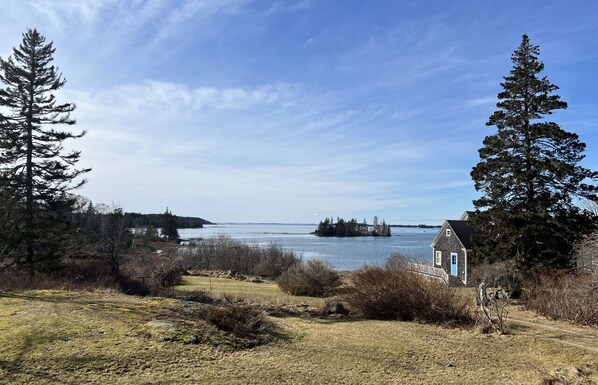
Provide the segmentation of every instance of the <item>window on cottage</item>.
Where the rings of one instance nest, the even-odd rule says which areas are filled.
[[[446,229],[446,236],[449,237],[451,236],[451,229]]]
[[[436,251],[435,262],[436,265],[441,265],[442,259],[442,252],[440,251]]]

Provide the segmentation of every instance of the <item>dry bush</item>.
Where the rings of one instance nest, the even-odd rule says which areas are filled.
[[[56,271],[43,273],[39,272],[32,277],[28,272],[16,268],[10,269],[0,272],[0,289],[5,290],[42,290],[46,289],[65,290],[94,290],[99,289],[118,290],[119,287],[118,280],[110,274],[110,268],[106,261],[101,259],[80,259],[70,258],[61,261],[62,268]]]
[[[265,276],[271,278],[276,278],[301,259],[292,251],[284,250],[280,245],[272,244],[265,247],[254,245],[245,244],[225,236],[220,236],[203,240],[195,244],[180,249],[179,254],[184,268],[188,270],[215,270],[232,271],[238,274]]]
[[[489,264],[487,263],[476,265],[472,270],[471,277],[471,281],[477,283],[484,282],[487,288],[497,288],[501,289],[511,298],[518,298],[522,295],[523,276],[516,266],[515,261],[504,261]]]
[[[213,306],[206,310],[204,318],[206,322],[214,326],[220,330],[231,333],[238,337],[246,337],[262,333],[269,332],[274,330],[274,323],[268,319],[264,312],[255,306],[247,305],[230,304],[222,306]]]
[[[126,259],[122,268],[121,280],[124,293],[143,295],[147,294],[160,295],[167,289],[173,289],[175,285],[179,283],[181,278],[185,271],[181,266],[181,262],[170,255],[165,253],[141,256],[131,256]]]
[[[126,294],[139,295],[153,295],[168,296],[168,294],[180,280],[184,271],[177,260],[165,254],[128,256],[124,261],[120,271],[113,273],[109,262],[104,258],[65,258],[61,263],[62,269],[49,273],[38,273],[31,277],[28,272],[12,269],[0,273],[0,290],[24,290],[47,289],[78,290],[89,290],[104,289],[121,291]]]
[[[15,270],[0,271],[0,290],[38,290],[57,289],[55,290],[69,289],[72,284],[70,281],[67,281],[43,274],[36,274],[32,278],[28,272]]]
[[[351,310],[371,319],[387,319],[408,321],[415,320],[426,322],[447,324],[449,323],[472,324],[474,320],[470,312],[466,300],[458,295],[455,291],[439,281],[432,280],[406,269],[406,261],[393,257],[385,267],[371,266],[365,266],[351,274],[351,283],[344,297]]]
[[[533,280],[527,281],[524,288],[525,307],[549,318],[566,320],[583,325],[598,325],[598,297],[595,293],[598,289],[598,275],[577,275],[562,273],[555,273],[548,275],[542,275]]]
[[[575,245],[574,252],[574,257],[577,270],[581,273],[598,274],[598,230],[585,236]]]
[[[323,261],[319,260],[309,260],[309,261],[297,263],[291,267],[280,276],[277,281],[278,286],[284,291],[293,295],[301,295],[319,297],[332,295],[342,282],[339,273],[332,269],[330,265]]]
[[[278,244],[272,243],[265,247],[259,248],[259,261],[252,270],[252,274],[255,275],[273,278],[278,277],[296,263],[300,261],[300,259],[293,251],[285,250]]]

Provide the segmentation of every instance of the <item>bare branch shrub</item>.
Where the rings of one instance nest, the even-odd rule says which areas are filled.
[[[583,237],[576,245],[574,249],[574,259],[576,263],[576,268],[578,272],[583,273],[598,274],[598,231],[597,231]]]
[[[598,275],[587,274],[579,275],[560,273],[555,273],[548,275],[543,275],[526,282],[524,292],[525,307],[547,317],[554,319],[561,319],[584,325],[598,326],[598,297],[596,293],[598,289]]]
[[[129,256],[123,264],[122,270],[121,281],[126,284],[130,284],[133,290],[137,282],[149,292],[156,295],[160,293],[165,289],[172,289],[180,280],[185,271],[182,267],[179,259],[166,253],[161,254]],[[144,294],[143,292],[133,294]]]
[[[487,326],[493,331],[495,331],[501,334],[506,334],[508,331],[508,323],[509,306],[511,303],[510,292],[499,288],[488,295],[485,282],[483,280],[479,286],[476,302],[479,307]]]
[[[360,314],[366,318],[375,319],[389,319],[407,321],[416,320],[424,322],[447,324],[455,323],[460,324],[472,324],[474,320],[471,314],[466,300],[457,294],[455,290],[438,281],[429,279],[415,272],[407,270],[407,261],[399,257],[392,257],[384,267],[372,266],[365,266],[351,274],[351,283],[346,293],[343,297],[352,311]]]
[[[229,270],[239,274],[256,275],[272,278],[276,278],[294,264],[301,260],[293,251],[284,250],[280,245],[274,244],[263,247],[256,245],[248,245],[225,236],[220,236],[203,240],[193,245],[180,249],[179,254],[184,268],[188,270]]]
[[[247,305],[230,304],[222,306],[213,306],[207,309],[205,316],[205,321],[215,326],[220,330],[232,333],[238,337],[245,337],[261,333],[272,331],[274,328],[274,323],[268,319],[265,313],[255,306]]]
[[[296,263],[287,270],[278,278],[277,283],[282,290],[293,295],[301,295],[319,297],[331,295],[340,286],[341,282],[340,275],[326,262],[319,260],[307,260],[309,261]]]
[[[476,265],[472,270],[472,277],[474,282],[477,282],[478,286],[482,281],[487,288],[493,288],[507,295],[511,298],[520,298],[523,282],[523,276],[517,268],[516,263],[512,260],[487,264],[487,263]]]

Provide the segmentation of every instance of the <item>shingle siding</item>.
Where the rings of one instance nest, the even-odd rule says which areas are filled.
[[[442,266],[434,265],[438,267],[442,267],[450,276],[451,272],[451,253],[457,253],[458,257],[457,265],[458,271],[458,277],[464,280],[465,278],[465,254],[463,250],[463,247],[460,241],[452,230],[450,236],[446,236],[446,229],[449,228],[447,223],[441,228],[439,236],[435,244],[435,251],[442,251]]]

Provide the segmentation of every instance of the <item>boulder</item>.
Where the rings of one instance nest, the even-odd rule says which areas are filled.
[[[322,315],[324,316],[337,315],[347,315],[351,313],[343,303],[339,301],[334,300],[327,303],[322,310]]]

